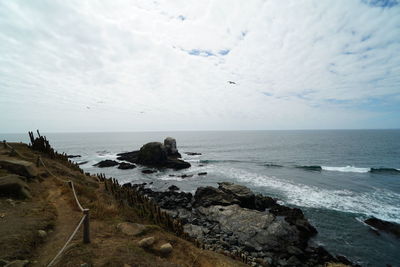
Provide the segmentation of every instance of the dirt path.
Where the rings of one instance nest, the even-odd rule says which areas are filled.
[[[55,207],[58,214],[54,230],[48,236],[44,244],[38,247],[37,252],[34,258],[37,262],[32,266],[47,266],[48,264],[63,246],[79,222],[79,221],[82,216],[81,212],[78,211],[72,207],[69,200],[72,196],[72,192],[64,194],[62,187],[68,185],[57,185],[53,179],[47,179],[43,184],[47,187],[49,192],[48,199]]]

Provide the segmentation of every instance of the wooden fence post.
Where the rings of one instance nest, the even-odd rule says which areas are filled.
[[[6,140],[3,140],[4,149],[5,148],[7,148]]]
[[[89,213],[89,209],[84,209],[83,212],[86,217],[85,218],[83,224],[83,243],[90,243],[90,222]]]

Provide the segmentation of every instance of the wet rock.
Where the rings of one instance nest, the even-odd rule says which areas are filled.
[[[140,171],[144,174],[151,174],[157,172],[155,170],[147,169]]]
[[[122,233],[128,236],[137,236],[142,234],[145,232],[146,228],[144,225],[136,223],[125,222],[117,224],[117,227]]]
[[[81,161],[83,162],[79,162],[78,165],[83,165],[88,163],[90,161]]]
[[[112,167],[120,164],[116,161],[112,160],[104,160],[102,161],[101,161],[93,165],[93,166],[101,168],[108,167]]]
[[[128,169],[132,169],[136,168],[136,165],[128,163],[123,162],[119,164],[118,169],[122,169],[124,170]]]
[[[198,155],[202,155],[202,153],[192,152],[183,152],[187,155],[193,156]]]
[[[67,158],[76,158],[81,157],[81,155],[67,155]]]
[[[175,186],[176,185],[172,185],[168,187],[168,190],[172,191],[176,191],[180,190],[179,187]]]
[[[31,198],[30,190],[28,185],[24,181],[24,177],[22,177],[18,175],[9,175],[1,177],[0,178],[0,195],[3,196],[7,196],[16,198],[23,199]]]
[[[162,255],[166,256],[170,254],[172,252],[173,248],[171,244],[170,243],[166,243],[162,245],[161,245],[159,249],[159,251]]]
[[[372,217],[364,221],[367,224],[379,230],[392,234],[398,238],[400,238],[400,224],[395,223],[386,221]]]
[[[37,177],[38,173],[36,168],[33,163],[27,161],[10,158],[11,159],[4,159],[0,160],[0,167],[9,171],[15,174],[16,174],[29,178],[33,178]]]
[[[138,246],[143,248],[147,248],[151,247],[154,243],[155,242],[155,238],[153,237],[142,238],[138,243]]]
[[[199,175],[197,176],[203,176],[207,175],[207,172],[201,172],[197,174]]]
[[[184,174],[178,177],[185,178],[189,178],[194,176],[191,174]]]

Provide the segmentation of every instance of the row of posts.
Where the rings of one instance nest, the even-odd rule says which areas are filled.
[[[242,261],[247,264],[248,262],[248,254],[238,251],[231,253],[226,253],[223,251],[217,251],[216,247],[204,244],[199,240],[189,236],[184,230],[182,221],[178,218],[176,219],[172,218],[169,214],[161,209],[156,203],[141,192],[136,187],[128,186],[121,186],[115,178],[108,178],[103,174],[96,174],[99,181],[104,183],[105,190],[113,195],[116,200],[119,201],[120,205],[127,205],[135,209],[139,216],[148,218],[152,220],[157,224],[170,231],[182,238],[195,244],[198,248],[212,250],[233,258],[233,259]]]

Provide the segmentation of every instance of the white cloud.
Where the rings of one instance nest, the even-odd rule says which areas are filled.
[[[392,119],[399,115],[400,71],[400,6],[380,7],[365,1],[246,1],[152,1],[17,1],[5,0],[0,2],[0,118],[3,123],[1,131],[23,131],[38,127],[51,131],[175,130],[206,129],[349,128],[400,127],[400,122]],[[236,85],[226,81],[236,81]]]

